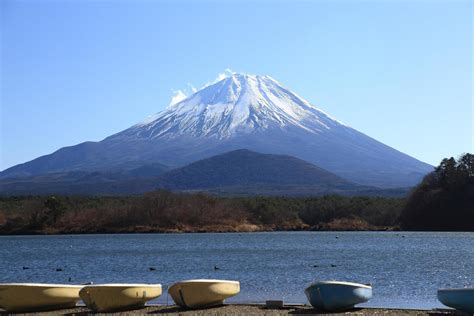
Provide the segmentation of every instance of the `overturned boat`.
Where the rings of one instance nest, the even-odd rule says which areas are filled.
[[[322,281],[318,282],[315,282],[305,289],[305,293],[311,305],[317,309],[332,311],[344,310],[353,308],[357,304],[367,302],[372,296],[372,287],[368,285],[348,282],[332,281]]]
[[[86,286],[79,292],[80,298],[83,300],[87,307],[96,312],[105,312],[136,309],[144,307],[145,303],[160,296],[162,293],[162,288],[161,284],[99,284]]]
[[[237,281],[222,280],[202,279],[198,279],[196,280],[188,280],[175,283],[170,287],[168,291],[176,304],[185,308],[201,308],[213,306],[222,305],[227,298],[237,295],[240,291],[240,283]]]
[[[449,307],[465,312],[474,314],[474,288],[460,288],[456,289],[439,289],[437,295],[440,302]]]
[[[4,309],[9,312],[36,311],[43,311],[68,308],[75,307],[77,303],[80,299],[79,292],[83,287],[82,285],[47,284],[38,283],[4,283],[0,285],[0,308]]]

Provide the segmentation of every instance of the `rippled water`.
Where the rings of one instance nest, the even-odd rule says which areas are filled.
[[[274,232],[276,233],[181,234],[89,235],[41,236],[16,236],[0,237],[0,282],[44,282],[65,283],[102,282],[157,283],[169,285],[178,280],[194,278],[212,278],[240,280],[242,293],[228,301],[239,302],[260,302],[269,299],[282,299],[286,302],[305,303],[304,287],[316,280],[343,280],[374,284],[374,297],[367,306],[402,307],[441,307],[436,298],[436,290],[440,287],[453,287],[474,286],[474,233],[341,232]],[[164,295],[156,301],[164,304],[171,299]],[[155,267],[157,271],[150,271],[149,267]]]

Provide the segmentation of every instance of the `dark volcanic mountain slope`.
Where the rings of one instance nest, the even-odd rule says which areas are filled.
[[[170,170],[170,168],[164,165],[155,163],[128,170],[100,172],[96,171],[78,171],[51,173],[26,177],[0,179],[0,195],[35,195],[58,194],[81,195],[102,195],[125,194],[139,194],[153,189],[156,184],[156,178],[160,175]]]
[[[282,155],[262,154],[242,149],[198,161],[187,166],[169,171],[158,178],[159,185],[169,189],[187,190],[194,189],[203,189],[240,186],[238,187],[277,186],[316,186],[328,188],[355,188],[355,185],[325,170],[298,158]]]
[[[376,189],[353,184],[325,170],[307,162],[290,156],[257,153],[247,150],[237,150],[201,160],[184,167],[168,171],[158,176],[153,175],[160,172],[162,166],[151,166],[120,173],[82,172],[56,173],[26,178],[6,179],[0,180],[0,195],[56,194],[103,195],[128,194],[138,194],[158,189],[167,189],[175,191],[200,191],[228,195],[286,195],[291,196],[332,194],[336,193],[345,195],[364,194],[376,195],[385,193]]]

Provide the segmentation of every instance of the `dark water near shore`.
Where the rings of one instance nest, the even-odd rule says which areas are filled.
[[[286,302],[305,303],[304,287],[315,280],[343,280],[374,284],[374,296],[368,306],[398,307],[441,307],[436,298],[436,290],[440,287],[455,287],[474,286],[474,233],[342,232],[277,232],[273,233],[219,234],[168,234],[120,235],[17,236],[0,237],[0,282],[26,282],[81,283],[85,282],[158,283],[167,285],[179,280],[194,278],[238,279],[241,283],[241,294],[228,301],[233,302],[259,302],[269,299],[282,299]],[[167,295],[163,295],[157,302],[167,303]],[[157,271],[149,271],[149,267],[155,267]]]

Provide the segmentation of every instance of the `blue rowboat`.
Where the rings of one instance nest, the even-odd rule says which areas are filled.
[[[457,289],[438,289],[438,300],[445,305],[456,309],[462,311],[474,314],[474,288],[461,288]]]
[[[357,304],[367,302],[372,296],[372,287],[369,285],[355,283],[334,281],[322,281],[320,282],[315,282],[305,289],[305,293],[310,303],[314,308],[329,311],[333,311],[349,309],[353,308]]]

